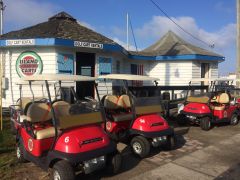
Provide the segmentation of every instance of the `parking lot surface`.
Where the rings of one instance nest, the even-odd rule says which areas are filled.
[[[105,170],[101,170],[92,174],[86,175],[79,174],[76,179],[87,179],[96,180],[101,179],[105,180],[128,179],[152,179],[150,180],[159,179],[182,179],[186,180],[199,179],[218,179],[216,180],[229,179],[238,180],[240,176],[240,158],[239,154],[240,150],[240,124],[236,126],[224,125],[215,127],[208,131],[203,131],[197,126],[178,127],[173,120],[170,124],[175,127],[175,129],[177,140],[177,145],[175,150],[169,151],[165,151],[159,148],[153,150],[150,156],[144,159],[141,159],[133,155],[130,148],[123,144],[118,144],[118,147],[122,154],[123,158],[121,171],[115,175],[108,174]],[[8,168],[13,168],[14,175],[14,179],[49,179],[48,173],[43,171],[38,167],[31,163],[25,163],[15,167],[15,166]]]

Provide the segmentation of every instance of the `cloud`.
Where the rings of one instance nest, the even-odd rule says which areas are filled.
[[[36,0],[10,0],[8,1],[4,1],[6,6],[6,8],[4,12],[5,30],[4,31],[6,32],[11,30],[15,30],[21,28],[45,21],[51,16],[61,10],[61,8],[55,4],[43,2]]]
[[[231,46],[232,45],[230,44],[235,42],[236,29],[236,25],[234,24],[228,24],[217,31],[213,32],[209,32],[199,27],[198,26],[194,18],[190,17],[172,17],[173,20],[187,31],[191,33],[194,37],[203,41],[210,45],[215,44],[216,50],[220,50],[227,47]],[[142,40],[147,40],[149,44],[153,43],[163,36],[167,31],[171,30],[184,39],[189,42],[195,44],[204,48],[208,48],[207,45],[193,38],[184,32],[167,18],[163,16],[153,16],[151,20],[143,25],[141,28],[136,29],[137,37]]]
[[[127,50],[127,43],[126,43],[122,41],[116,37],[115,37],[111,39],[115,40],[114,41],[122,46]],[[129,45],[129,50],[132,51],[136,51],[136,50],[135,46]],[[139,51],[142,49],[138,49]]]
[[[226,74],[229,72],[234,72],[235,68],[236,40],[236,24],[232,23],[227,24],[214,32],[210,32],[198,26],[196,20],[192,17],[185,16],[179,17],[172,17],[172,19],[197,38],[207,43],[207,45],[195,39],[190,36],[184,32],[180,29],[167,18],[164,16],[153,16],[151,19],[140,27],[134,29],[137,42],[138,42],[138,46],[144,49],[154,43],[170,30],[174,32],[186,41],[195,45],[218,53],[226,57],[226,61],[220,64],[220,71],[219,69],[220,74]],[[118,37],[120,42],[122,35],[121,30],[115,28],[114,32],[118,32],[114,37]],[[211,44],[215,44],[214,48],[210,48],[208,45],[213,45]]]

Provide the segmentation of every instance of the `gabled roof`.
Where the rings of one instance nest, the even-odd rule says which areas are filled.
[[[0,39],[4,40],[7,39],[25,39],[46,38],[53,38],[68,39],[77,41],[88,42],[98,43],[111,44],[116,44],[114,41],[94,31],[79,24],[75,18],[65,12],[62,12],[57,14],[52,17],[46,22],[41,23],[33,26],[16,31],[14,31],[4,34],[0,37]]]
[[[185,41],[178,36],[173,32],[172,31],[168,31],[163,37],[154,44],[147,48],[139,52],[132,52],[130,53],[135,55],[152,56],[169,56],[188,55],[199,55],[212,56],[223,57],[223,56],[218,54],[204,49],[191,44]]]

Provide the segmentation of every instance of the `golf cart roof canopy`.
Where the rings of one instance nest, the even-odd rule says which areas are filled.
[[[98,77],[98,79],[110,79],[123,80],[127,80],[131,81],[129,80],[140,81],[156,81],[160,80],[160,79],[152,77],[139,75],[125,74],[110,74],[106,75],[103,75]]]
[[[39,74],[41,75],[37,75],[25,77],[21,78],[22,81],[94,81],[97,79],[94,77],[85,76],[75,75],[57,74]]]
[[[215,81],[240,81],[238,79],[230,78],[226,78],[228,77],[224,78],[219,78],[213,80]]]
[[[191,79],[190,82],[206,82],[206,81],[210,82],[215,80],[216,79],[204,78],[193,78],[195,79]]]
[[[16,82],[16,85],[29,85],[29,82],[27,81],[25,81],[21,79],[20,78],[18,82]],[[45,85],[45,82],[41,81],[36,81],[31,83],[33,85]],[[53,85],[57,83],[56,82],[53,82],[49,83],[49,85]]]

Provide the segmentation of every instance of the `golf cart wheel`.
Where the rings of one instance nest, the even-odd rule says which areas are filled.
[[[70,164],[70,163],[64,160],[61,160],[57,162],[53,165],[52,174],[52,179],[55,180],[74,180],[75,178],[75,172],[73,168]]]
[[[122,157],[119,152],[115,153],[113,155],[109,155],[107,161],[107,169],[109,173],[113,173],[114,174],[118,173],[121,167],[122,159]]]
[[[143,158],[149,155],[150,149],[150,144],[148,140],[144,137],[140,136],[138,136],[134,137],[131,141],[131,146],[134,153],[142,158]]]
[[[177,117],[177,121],[178,125],[182,126],[187,125],[188,121],[185,115],[181,114],[180,113]]]
[[[24,147],[21,139],[17,142],[16,147],[16,153],[17,161],[20,163],[24,163],[28,161],[24,158]]]
[[[171,150],[174,150],[176,146],[176,139],[175,135],[171,135],[173,136],[168,136],[167,139],[167,141],[163,148],[165,150],[169,150],[167,151]]]
[[[230,124],[234,126],[238,124],[239,120],[239,118],[238,114],[234,113],[231,117]]]
[[[202,117],[204,118],[200,119],[200,125],[201,129],[206,131],[210,130],[211,126],[211,121],[209,117]]]

